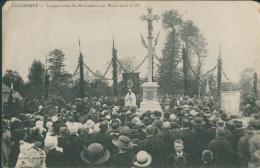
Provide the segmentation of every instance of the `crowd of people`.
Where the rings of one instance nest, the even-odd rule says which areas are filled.
[[[48,101],[38,100],[35,111],[28,113],[24,112],[20,113],[9,114],[8,117],[3,116],[2,126],[3,130],[2,135],[2,158],[3,166],[8,167],[105,167],[177,167],[199,167],[203,168],[226,167],[260,167],[260,121],[259,112],[253,116],[247,117],[236,115],[228,115],[218,108],[217,102],[213,99],[209,98],[202,100],[196,97],[180,96],[172,106],[174,107],[162,111],[164,112],[153,111],[140,112],[136,106],[126,107],[120,101],[116,102],[112,101],[105,97],[87,97],[83,99],[76,99],[73,101]]]

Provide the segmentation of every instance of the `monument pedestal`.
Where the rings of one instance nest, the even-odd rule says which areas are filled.
[[[140,109],[141,114],[147,111],[147,110],[151,110],[152,112],[157,111],[163,112],[162,111],[159,101],[157,99],[157,88],[160,86],[155,82],[146,82],[141,85],[141,86],[143,89],[143,100],[140,105]]]

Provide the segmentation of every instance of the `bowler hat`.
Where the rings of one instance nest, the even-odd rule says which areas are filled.
[[[136,122],[134,126],[134,128],[138,129],[142,129],[144,126],[144,124],[143,123],[139,121],[140,122]]]
[[[132,113],[130,110],[125,113],[127,116],[130,116]]]
[[[204,122],[203,119],[200,117],[195,117],[193,121],[192,122],[193,124],[198,126],[203,125],[205,124],[205,120]]]
[[[118,117],[120,115],[115,111],[113,111],[111,115],[113,117]]]
[[[130,139],[126,136],[121,135],[120,137],[119,135],[119,138],[114,139],[113,138],[112,143],[119,148],[126,149],[130,149],[132,147],[130,143]]]
[[[165,112],[167,113],[164,113],[164,118],[166,119],[170,118],[170,114],[171,115],[169,112]]]
[[[117,111],[115,112],[119,111],[119,107],[118,106],[114,106],[113,111]]]
[[[204,116],[209,117],[211,116],[211,114],[210,110],[204,110]]]
[[[182,119],[181,124],[182,122],[182,125],[186,127],[189,126],[190,126],[191,123],[189,119],[184,119],[186,118]]]
[[[203,160],[207,162],[207,163],[211,163],[213,159],[213,153],[209,150],[205,150],[202,152],[202,156]]]
[[[101,131],[107,131],[109,128],[108,123],[106,121],[102,121],[102,123],[101,121],[99,127]]]
[[[169,130],[171,127],[171,125],[169,121],[167,121],[163,123],[162,129],[167,130]]]
[[[223,120],[218,120],[216,123],[217,127],[224,127],[225,124]]]
[[[114,132],[119,131],[120,127],[119,128],[119,123],[117,122],[113,122],[111,125],[110,131]]]
[[[243,124],[243,122],[239,120],[235,120],[234,123],[236,128],[242,128]]]
[[[121,135],[129,136],[130,132],[130,128],[127,126],[125,126],[121,128],[119,132]]]
[[[260,130],[260,120],[254,119],[253,119],[249,121],[249,126],[253,128],[253,129]]]
[[[175,128],[179,128],[179,126],[177,122],[173,121],[171,121],[170,124],[172,129]]]
[[[68,134],[68,128],[64,126],[62,127],[60,127],[60,131],[59,131],[61,135]]]
[[[152,125],[157,127],[160,128],[162,127],[164,122],[162,120],[158,119],[154,120],[154,122],[152,124]]]
[[[155,116],[155,118],[159,119],[161,116],[161,112],[157,111],[155,111],[153,115]]]
[[[149,117],[145,117],[143,119],[143,123],[146,125],[148,125],[152,122],[151,121]]]
[[[130,134],[131,137],[136,136],[140,135],[139,134],[139,133],[137,129],[131,129]]]
[[[101,144],[98,143],[94,143],[86,147],[86,145],[80,155],[81,159],[85,162],[89,164],[101,164],[107,161],[110,157],[110,152],[101,145]]]
[[[209,119],[209,123],[213,125],[217,125],[216,124],[219,119],[219,118],[215,116],[211,116]]]
[[[85,127],[83,127],[79,130],[81,131],[81,135],[88,135],[89,131],[89,128]]]

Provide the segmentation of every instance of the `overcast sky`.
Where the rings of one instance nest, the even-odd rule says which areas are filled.
[[[205,71],[214,67],[217,63],[220,43],[222,52],[223,68],[226,73],[232,82],[238,82],[240,78],[240,74],[243,69],[247,67],[257,67],[260,73],[260,5],[253,2],[239,2],[235,1],[229,2],[204,2],[200,1],[190,2],[171,2],[167,1],[161,2],[85,2],[80,1],[76,2],[38,2],[39,6],[43,5],[46,7],[31,8],[12,8],[10,1],[5,7],[3,14],[3,74],[7,68],[18,71],[25,81],[27,81],[28,70],[34,58],[40,60],[45,64],[45,55],[54,49],[59,49],[63,51],[66,58],[65,62],[67,71],[72,74],[77,67],[79,53],[78,40],[80,36],[81,42],[81,50],[84,57],[84,62],[93,70],[105,71],[112,56],[112,40],[114,35],[115,41],[115,46],[118,51],[118,58],[135,57],[137,63],[142,61],[147,54],[147,50],[142,45],[140,35],[141,32],[145,38],[147,37],[147,22],[142,22],[139,17],[143,14],[147,14],[147,7],[152,6],[154,14],[161,16],[164,11],[172,9],[178,10],[180,14],[184,14],[183,19],[186,20],[190,19],[196,24],[204,35],[208,43],[208,52],[205,64]],[[75,7],[51,8],[45,6],[48,4],[77,4],[115,4],[120,5],[129,3],[141,5],[138,7],[127,8],[111,7]],[[154,28],[153,35],[155,38],[159,30],[160,34],[156,48],[156,55],[162,58],[162,51],[165,41],[167,32],[162,27],[162,18],[158,21],[153,22]],[[139,70],[143,77],[147,72],[147,60]],[[111,68],[106,78],[112,78],[112,70]]]

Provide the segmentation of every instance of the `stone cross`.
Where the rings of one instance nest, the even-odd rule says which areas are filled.
[[[143,20],[147,20],[148,24],[148,34],[149,34],[148,38],[152,38],[152,34],[153,28],[152,23],[154,20],[158,20],[157,21],[161,18],[157,15],[153,15],[152,12],[152,8],[150,7],[147,9],[148,13],[147,15],[143,15],[139,18],[143,21]]]
[[[148,23],[148,82],[154,82],[152,81],[153,77],[153,58],[154,48],[152,46],[152,38],[153,40],[152,34],[153,28],[152,23],[155,19],[157,21],[161,18],[157,15],[153,15],[152,12],[152,8],[150,7],[146,10],[148,10],[148,14],[146,15],[142,15],[140,18],[143,22],[145,19]]]

